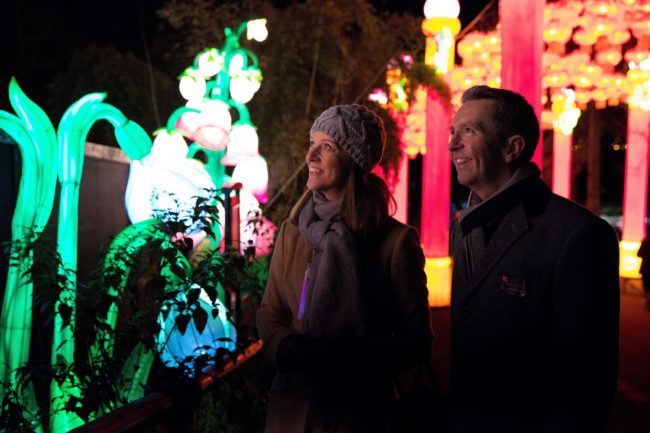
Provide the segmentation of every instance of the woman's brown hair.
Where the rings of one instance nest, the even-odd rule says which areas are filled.
[[[351,230],[365,237],[375,231],[386,219],[390,215],[394,214],[396,207],[396,202],[384,180],[372,173],[365,173],[357,164],[354,163],[347,181],[340,212],[341,219],[346,223]]]

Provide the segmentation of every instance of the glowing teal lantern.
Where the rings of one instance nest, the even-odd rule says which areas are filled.
[[[237,336],[235,327],[228,319],[225,306],[217,299],[212,303],[205,291],[194,283],[190,289],[200,289],[201,291],[198,302],[181,312],[178,305],[187,302],[187,295],[181,291],[174,300],[166,301],[161,308],[158,320],[161,329],[157,341],[157,346],[162,361],[166,366],[174,368],[182,365],[193,372],[194,358],[201,356],[207,356],[207,366],[213,366],[216,354],[218,349],[225,349],[231,351],[235,349]],[[207,321],[203,330],[198,330],[194,320],[190,320],[184,333],[178,329],[177,322],[179,314],[187,314],[191,315],[196,308],[201,308],[207,313]]]

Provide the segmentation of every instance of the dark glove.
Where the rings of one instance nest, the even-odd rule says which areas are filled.
[[[349,337],[331,338],[325,338],[296,334],[285,337],[278,347],[276,360],[279,371],[286,373],[314,373],[325,374],[329,373],[338,375],[346,373],[354,374],[358,372],[367,372],[372,369],[387,372],[401,372],[430,356],[431,344],[430,340],[425,338],[398,336]]]
[[[352,372],[364,366],[368,368],[370,363],[367,339],[363,337],[331,338],[322,338],[296,334],[284,338],[278,347],[276,359],[278,370],[285,373],[314,373],[325,374],[329,372],[333,374],[340,374],[344,372]]]

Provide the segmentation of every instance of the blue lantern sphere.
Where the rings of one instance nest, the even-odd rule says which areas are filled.
[[[191,312],[196,308],[203,308],[207,313],[208,317],[206,325],[200,333],[193,320],[189,322],[185,332],[181,333],[177,326],[176,321],[179,314],[178,302],[187,302],[187,293],[181,292],[177,295],[175,300],[169,300],[164,302],[158,317],[158,322],[160,326],[160,330],[157,340],[157,348],[163,363],[167,366],[173,368],[182,367],[186,370],[188,375],[192,375],[194,371],[194,358],[204,355],[207,359],[206,367],[214,366],[216,351],[221,348],[232,352],[235,348],[237,336],[236,329],[227,316],[225,306],[217,299],[215,305],[211,302],[207,294],[200,286],[193,284],[190,289],[200,289],[201,291],[197,304],[189,308]],[[218,308],[218,313],[214,318],[211,312],[214,308]]]

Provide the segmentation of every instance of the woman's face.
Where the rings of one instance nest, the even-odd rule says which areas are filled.
[[[329,201],[334,201],[342,198],[351,167],[352,161],[345,151],[341,149],[329,135],[319,131],[314,131],[310,136],[310,145],[306,157],[309,173],[307,184],[308,189],[321,192]]]

